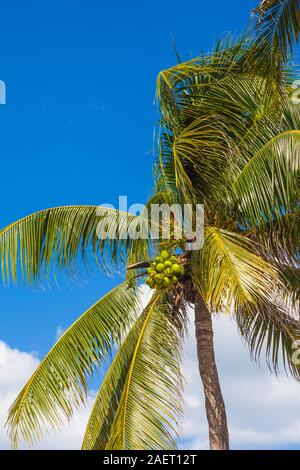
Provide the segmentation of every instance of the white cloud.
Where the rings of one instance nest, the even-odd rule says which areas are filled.
[[[9,449],[10,445],[6,430],[4,426],[7,416],[7,412],[10,406],[18,394],[38,365],[39,361],[34,353],[27,353],[11,348],[0,340],[0,349],[5,351],[4,355],[5,359],[0,364],[0,449]],[[92,400],[91,396],[89,405],[74,415],[74,418],[69,425],[67,422],[62,432],[50,432],[45,438],[43,442],[36,447],[40,449],[78,449],[80,448],[85,428],[91,408]],[[21,447],[27,447],[23,445]]]
[[[260,367],[250,359],[247,350],[241,341],[234,324],[228,317],[220,316],[214,320],[216,357],[219,371],[221,386],[226,407],[231,441],[231,449],[271,449],[289,447],[294,447],[300,443],[300,385],[293,379],[284,375],[277,378],[268,371],[267,367]],[[193,326],[191,321],[190,333],[185,343],[184,371],[187,381],[185,396],[185,417],[183,425],[184,437],[182,446],[195,449],[208,448],[207,431],[203,392],[196,363],[196,349]]]
[[[216,354],[222,389],[226,407],[231,440],[231,448],[240,449],[268,449],[300,446],[300,386],[293,379],[282,376],[278,379],[270,374],[266,368],[259,367],[251,360],[237,333],[234,323],[227,317],[214,318]],[[180,447],[190,449],[208,449],[207,426],[202,387],[199,377],[193,328],[193,321],[191,320],[190,333],[185,342],[183,367],[186,378],[185,407],[186,412],[183,427],[183,437]],[[0,449],[10,448],[6,432],[3,428],[9,407],[40,361],[34,353],[27,353],[11,348],[0,341],[0,349],[6,360],[0,363]],[[61,433],[50,433],[38,447],[42,449],[79,449],[92,404],[92,397],[88,406],[77,413],[71,423],[66,425]]]
[[[65,331],[65,327],[64,329],[61,325],[59,325],[56,330],[56,341],[62,336]]]

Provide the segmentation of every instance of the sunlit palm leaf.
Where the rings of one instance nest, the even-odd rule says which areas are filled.
[[[236,41],[229,35],[219,42],[215,49],[210,54],[203,54],[196,58],[176,65],[159,73],[157,80],[157,97],[160,103],[163,116],[165,120],[171,120],[173,125],[180,124],[181,111],[186,103],[186,99],[199,97],[229,74],[240,73],[243,62],[247,49],[247,38],[242,38]]]
[[[82,446],[82,450],[101,450],[105,449],[109,438],[113,421],[117,410],[133,355],[139,335],[147,314],[147,308],[140,316],[130,330],[128,334],[122,343],[111,364],[102,383],[101,387],[96,397],[95,401],[87,426]]]
[[[224,195],[236,173],[237,166],[243,167],[246,142],[252,142],[254,136],[259,135],[272,119],[272,125],[277,131],[280,121],[278,99],[267,97],[266,89],[268,80],[264,68],[252,71],[244,63],[247,51],[247,43],[234,43],[222,44],[214,52],[175,66],[161,73],[158,80],[158,95],[163,118],[160,130],[159,149],[159,157],[157,165],[159,179],[167,183],[167,187],[174,191],[179,189],[183,194],[183,200],[196,200],[200,202],[224,201]]]
[[[85,401],[88,377],[92,375],[96,367],[105,361],[112,350],[113,345],[118,342],[134,318],[139,308],[139,299],[136,287],[126,282],[112,290],[91,307],[63,334],[39,366],[19,395],[10,409],[8,419],[9,433],[12,443],[17,447],[20,437],[32,444],[40,439],[43,433],[43,424],[56,428],[61,426],[63,416],[69,419],[72,415],[74,407],[78,407],[80,403]]]
[[[230,183],[237,171],[236,167],[239,154],[238,149],[231,137],[222,116],[212,114],[208,116],[202,116],[196,119],[179,134],[174,140],[173,149],[175,173],[177,177],[177,168],[179,164],[183,167],[194,193],[203,200],[211,199],[209,201],[216,199],[221,195],[223,201],[224,199],[226,190],[228,190]],[[178,175],[178,186],[182,187],[181,179]]]
[[[94,410],[94,425],[97,411],[101,406],[100,423],[96,424],[96,433],[102,436],[98,444],[100,448],[132,450],[143,449],[171,449],[177,447],[174,438],[181,413],[181,396],[182,382],[179,364],[181,339],[184,320],[177,311],[175,317],[172,307],[158,296],[148,306],[143,314],[138,334],[133,345],[131,336],[127,337],[123,346],[129,353],[128,342],[130,337],[130,364],[126,364],[127,372],[126,377],[122,381],[122,391],[114,380],[121,376],[120,361],[124,360],[123,352],[118,355],[112,366],[99,393]],[[111,420],[106,422],[103,429],[103,413],[107,412],[110,393],[112,387],[117,394],[117,401],[113,402],[115,416],[109,415]],[[88,437],[84,440],[87,446],[93,445],[96,435],[92,436],[90,427],[88,427]]]
[[[280,214],[283,214],[297,205],[299,198],[300,145],[300,130],[290,130],[276,136],[260,148],[254,154],[246,164],[237,178],[234,185],[239,205],[244,218],[243,222],[251,226],[255,226],[264,222],[270,222]]]
[[[0,233],[0,257],[2,278],[8,283],[11,279],[15,281],[19,275],[26,281],[31,282],[48,273],[51,267],[60,269],[67,268],[76,269],[78,265],[78,258],[82,258],[84,262],[91,253],[98,264],[105,268],[125,261],[127,251],[130,246],[130,241],[126,235],[126,228],[135,222],[137,218],[131,214],[100,206],[63,206],[38,212],[16,222],[3,229]],[[122,233],[122,237],[116,236],[112,238],[101,239],[99,234],[106,223],[111,230],[117,228],[116,234]],[[134,241],[136,246],[144,245],[142,249],[147,250],[148,239]]]
[[[275,270],[266,261],[255,252],[255,245],[240,235],[213,227],[206,227],[203,249],[194,253],[194,280],[207,304],[211,306],[214,310],[230,312],[242,308],[246,310],[251,308],[263,300],[272,301],[276,287],[279,282]]]

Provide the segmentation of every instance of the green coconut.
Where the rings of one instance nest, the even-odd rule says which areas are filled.
[[[176,274],[180,274],[182,272],[181,267],[178,263],[174,263],[172,266],[172,268],[171,268],[173,273]]]
[[[167,260],[169,258],[169,254],[166,250],[162,250],[164,251],[161,251],[160,256],[163,260]]]
[[[164,272],[166,276],[170,276],[169,277],[173,275],[171,268],[167,267],[169,268],[166,268]]]
[[[158,265],[157,263],[156,270],[157,272],[161,272],[164,271],[165,268],[163,263],[159,263]]]

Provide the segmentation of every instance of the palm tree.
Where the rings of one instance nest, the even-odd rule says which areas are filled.
[[[75,408],[86,401],[89,378],[103,365],[110,365],[96,397],[83,441],[83,449],[168,449],[175,448],[177,427],[181,414],[182,375],[180,369],[181,347],[188,320],[187,306],[193,306],[199,370],[204,389],[211,449],[229,449],[229,440],[226,416],[214,354],[212,316],[227,313],[234,317],[241,335],[255,358],[265,353],[269,366],[277,373],[281,363],[296,379],[300,378],[299,366],[292,361],[293,341],[300,337],[299,324],[291,313],[299,304],[299,219],[300,111],[288,101],[292,74],[283,67],[282,73],[269,75],[264,63],[257,62],[249,67],[253,42],[246,38],[237,42],[221,41],[213,52],[160,72],[157,84],[157,94],[161,113],[153,198],[147,203],[205,204],[205,234],[203,248],[191,251],[191,242],[185,238],[165,240],[119,238],[102,240],[97,237],[98,218],[110,221],[122,231],[127,221],[131,225],[149,223],[145,214],[134,216],[109,209],[79,206],[54,208],[34,214],[4,229],[0,235],[1,275],[8,280],[20,276],[32,283],[55,268],[76,269],[79,254],[85,261],[92,255],[100,265],[110,269],[121,265],[129,267],[127,279],[92,306],[63,334],[42,362],[16,399],[9,412],[8,423],[11,440],[16,447],[21,437],[32,444],[42,436],[44,425],[59,428],[64,417],[70,419]],[[184,266],[177,284],[151,284],[152,296],[146,307],[141,304],[138,282],[162,248]],[[280,92],[269,97],[267,90],[277,88],[280,79]],[[177,222],[172,215],[170,228]]]

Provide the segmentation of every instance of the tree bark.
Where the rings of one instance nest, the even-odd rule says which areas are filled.
[[[195,330],[197,346],[197,352],[200,375],[204,388],[206,412],[209,429],[209,438],[211,450],[229,450],[229,437],[225,407],[221,391],[216,363],[215,358],[213,342],[213,332],[211,316],[203,300],[197,292],[195,298]]]

